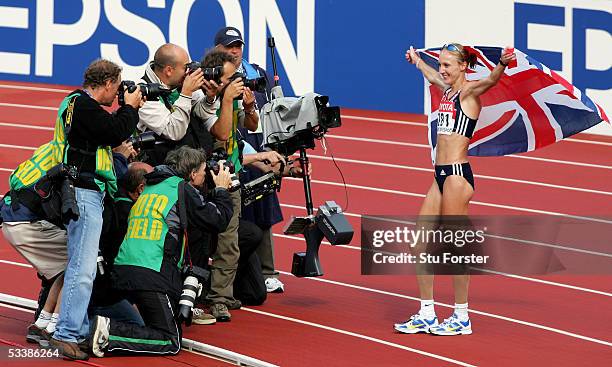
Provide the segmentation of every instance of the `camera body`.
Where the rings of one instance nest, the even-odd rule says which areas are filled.
[[[125,105],[124,93],[127,91],[132,94],[138,88],[140,88],[143,98],[145,98],[149,101],[158,101],[160,97],[165,97],[169,96],[173,91],[164,87],[158,83],[143,83],[137,84],[133,81],[127,80],[123,80],[121,83],[117,93],[118,95],[118,102],[120,106]]]
[[[220,167],[220,163],[223,163],[224,167],[228,167],[231,175],[231,179],[232,183],[228,190],[228,191],[233,192],[239,189],[241,185],[235,171],[235,166],[228,160],[228,156],[226,151],[222,149],[216,149],[211,155],[206,162],[206,186],[212,189],[215,185],[210,171],[214,172],[215,176],[219,174]]]
[[[205,80],[211,80],[218,84],[221,84],[221,77],[223,73],[223,66],[208,67],[203,67],[200,62],[194,61],[186,64],[186,69],[188,74],[193,72],[201,68],[203,72],[203,76]]]
[[[49,222],[57,224],[62,223],[66,224],[71,220],[77,220],[80,214],[77,203],[73,181],[77,179],[78,175],[78,171],[76,167],[67,165],[63,163],[59,164],[49,169],[45,175],[34,185],[34,189],[41,199],[41,206],[46,218]]]
[[[237,79],[241,77],[245,88],[248,87],[251,91],[255,92],[264,93],[266,92],[267,82],[266,78],[262,76],[252,79],[248,79],[246,73],[236,72],[229,79],[228,84]],[[235,98],[235,100],[239,100],[243,99],[243,94],[242,94]]]

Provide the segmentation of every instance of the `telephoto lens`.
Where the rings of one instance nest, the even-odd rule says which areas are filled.
[[[178,318],[179,322],[184,322],[186,326],[190,326],[192,318],[192,309],[194,306],[196,296],[197,297],[201,294],[202,286],[198,280],[195,276],[190,275],[185,278],[181,296],[180,298],[179,305]]]

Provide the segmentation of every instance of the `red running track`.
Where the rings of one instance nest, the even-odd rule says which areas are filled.
[[[231,324],[187,328],[185,336],[283,366],[322,365],[470,365],[526,366],[537,365],[573,366],[586,364],[601,365],[612,358],[612,346],[605,320],[612,318],[612,283],[608,275],[487,276],[473,276],[470,298],[474,335],[451,338],[399,335],[392,332],[392,324],[407,317],[418,308],[418,294],[414,278],[409,276],[360,276],[359,218],[353,215],[416,214],[424,194],[433,181],[423,116],[343,109],[343,127],[332,131],[327,140],[349,184],[349,220],[357,229],[351,248],[322,246],[320,253],[326,276],[315,279],[297,279],[285,274],[286,294],[272,294],[263,306],[234,311]],[[612,203],[609,181],[612,177],[611,138],[581,134],[572,139],[520,157],[472,158],[477,188],[470,210],[472,214],[539,215],[547,216],[558,213],[590,218],[610,218]],[[63,96],[63,92],[22,90],[0,87],[0,190],[6,191],[9,171],[30,155],[31,149],[49,140],[53,131],[27,128],[33,126],[52,128],[55,117],[54,109]],[[14,263],[0,263],[0,279],[20,279],[20,285],[7,281],[0,282],[0,292],[34,298],[38,285],[32,269],[12,264],[25,262],[1,239],[0,259]],[[315,172],[313,190],[316,204],[332,198],[344,206],[344,190],[335,167],[319,147],[312,153]],[[303,214],[303,195],[300,181],[286,180],[280,196],[285,217]],[[304,240],[279,235],[275,241],[277,265],[282,271],[289,271],[292,253],[304,249]],[[452,304],[452,288],[448,278],[436,281],[436,302]],[[608,261],[609,257],[570,253],[565,255],[581,261]],[[590,250],[609,253],[609,245],[599,237],[592,238]],[[0,325],[0,336],[4,337],[5,328],[16,341],[21,336],[13,324],[12,328]],[[451,308],[437,305],[438,317],[445,318],[451,313]],[[133,358],[134,366],[152,361]],[[569,236],[564,244],[570,247],[576,238]],[[94,361],[106,365],[115,358]],[[9,311],[1,310],[0,315],[11,315]],[[50,86],[59,89],[71,89],[63,86]],[[186,352],[176,357],[181,361]],[[280,233],[282,224],[274,232]]]

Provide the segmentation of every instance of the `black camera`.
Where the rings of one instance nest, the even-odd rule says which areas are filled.
[[[329,101],[329,97],[321,95],[314,98],[315,105],[317,109],[319,121],[319,126],[325,131],[331,128],[336,128],[341,126],[341,122],[340,109],[338,106],[328,106]]]
[[[48,170],[46,174],[34,185],[34,189],[41,199],[41,207],[48,221],[55,224],[67,223],[71,220],[77,220],[80,214],[77,203],[73,181],[77,179],[78,175],[78,171],[75,167],[61,163]]]
[[[243,205],[247,206],[256,201],[276,191],[280,191],[281,183],[281,177],[273,172],[270,172],[262,176],[242,185],[242,189],[241,196]]]
[[[186,64],[186,69],[188,73],[192,73],[198,69],[202,69],[204,79],[209,81],[211,80],[218,84],[221,84],[221,77],[223,73],[223,66],[208,67],[210,68],[204,67],[200,63],[196,61],[191,62]]]
[[[242,80],[244,87],[248,87],[253,92],[265,93],[267,84],[266,78],[262,76],[252,79],[248,79],[246,73],[236,72],[229,79],[228,84],[238,78],[242,78]],[[242,94],[234,99],[236,100],[240,100],[244,98]]]
[[[239,189],[241,185],[239,180],[236,174],[234,165],[228,160],[228,155],[224,149],[219,149],[214,151],[208,159],[206,163],[206,185],[211,189],[215,187],[214,181],[210,172],[211,171],[218,175],[220,170],[220,163],[223,163],[224,167],[228,167],[231,175],[231,184],[227,191],[233,192]]]
[[[152,131],[147,131],[140,134],[132,136],[128,139],[128,142],[131,142],[134,149],[143,149],[148,150],[153,149],[156,143],[157,139],[156,134]]]
[[[183,272],[184,280],[183,287],[179,302],[179,308],[177,316],[179,323],[184,322],[186,326],[190,326],[192,318],[192,310],[197,298],[201,296],[204,289],[208,289],[210,278],[210,271],[200,267],[190,265],[183,268]]]
[[[165,97],[169,96],[172,92],[172,90],[164,87],[158,83],[144,83],[136,84],[135,82],[127,80],[122,81],[118,90],[118,102],[120,106],[125,105],[125,101],[124,96],[125,90],[132,94],[138,88],[140,88],[143,98],[146,97],[147,101],[158,101],[160,97]]]

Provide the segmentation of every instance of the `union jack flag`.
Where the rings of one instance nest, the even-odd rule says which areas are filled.
[[[531,151],[551,144],[587,129],[603,121],[610,122],[602,108],[596,104],[582,91],[570,84],[557,73],[528,55],[515,49],[517,60],[506,68],[503,76],[495,86],[480,96],[482,107],[473,137],[470,142],[468,154],[474,156],[498,156]],[[488,76],[499,61],[503,48],[475,46],[469,48],[478,55],[478,61],[474,68],[467,69],[467,80],[479,80]],[[436,144],[437,109],[442,96],[441,89],[427,82],[430,96],[429,137],[433,156]],[[417,51],[424,62],[438,71],[438,60],[441,47]]]

